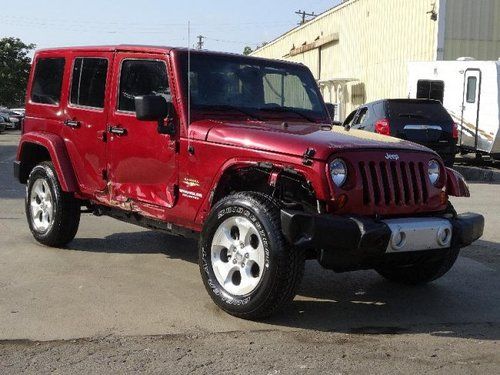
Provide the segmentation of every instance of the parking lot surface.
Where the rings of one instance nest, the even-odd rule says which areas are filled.
[[[0,136],[0,341],[0,373],[55,371],[97,373],[108,371],[132,372],[140,370],[169,373],[257,373],[272,374],[369,371],[390,373],[426,371],[440,373],[494,373],[500,365],[500,185],[471,184],[472,198],[451,199],[458,212],[471,211],[482,213],[486,218],[485,234],[480,241],[463,250],[455,266],[446,276],[430,285],[412,288],[389,283],[372,271],[338,274],[324,270],[315,262],[308,262],[300,291],[293,303],[282,313],[264,322],[252,322],[233,318],[216,308],[205,291],[199,275],[196,242],[146,230],[108,218],[83,214],[77,238],[65,249],[46,248],[36,243],[30,234],[24,214],[24,187],[14,180],[11,170],[19,135],[10,131]]]

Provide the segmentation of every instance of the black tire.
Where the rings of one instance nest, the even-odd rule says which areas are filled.
[[[376,268],[376,270],[380,275],[389,280],[395,282],[410,285],[416,285],[428,283],[441,277],[447,273],[453,266],[458,256],[460,249],[458,248],[451,248],[438,255],[430,255],[411,265],[393,265],[393,264]]]
[[[52,162],[42,162],[34,167],[29,176],[26,189],[25,204],[25,211],[30,230],[35,239],[42,244],[53,247],[62,247],[71,241],[75,236],[79,227],[81,206],[80,201],[71,194],[62,191]],[[32,213],[31,204],[33,193],[33,186],[37,180],[44,181],[49,188],[53,205],[52,217],[50,226],[44,230],[37,227]]]
[[[201,275],[205,286],[212,300],[222,309],[230,314],[241,318],[254,320],[266,318],[276,312],[293,299],[303,276],[305,260],[304,252],[291,247],[284,238],[281,229],[280,210],[276,201],[266,195],[252,192],[239,192],[224,198],[215,205],[204,225],[199,244],[199,263]],[[227,220],[236,217],[249,219],[258,231],[265,254],[265,266],[262,271],[258,285],[249,293],[245,295],[233,295],[221,286],[215,275],[211,259],[213,249],[212,245],[214,236],[219,227]]]

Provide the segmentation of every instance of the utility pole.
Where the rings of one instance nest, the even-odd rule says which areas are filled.
[[[315,12],[309,13],[305,11],[299,10],[294,13],[301,16],[301,22],[298,24],[301,25],[307,22],[306,17],[316,17]]]
[[[201,35],[197,35],[198,41],[196,45],[196,49],[200,50],[203,49],[204,41],[205,37]]]

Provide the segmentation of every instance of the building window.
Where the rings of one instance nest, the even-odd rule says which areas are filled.
[[[466,98],[467,103],[475,103],[476,99],[477,78],[478,77],[468,77],[467,81],[467,85]]]
[[[54,105],[58,105],[60,101],[62,83],[64,71],[65,59],[63,58],[41,58],[37,60],[34,78],[31,91],[31,101],[35,103]]]
[[[106,82],[108,63],[108,59],[96,58],[76,58],[74,64],[72,78],[71,92],[70,101],[72,104],[96,108],[104,108],[104,103]]]
[[[120,87],[118,109],[122,111],[135,111],[135,97],[147,95],[163,95],[167,100],[171,100],[165,63],[161,61],[151,60],[124,60],[122,66],[121,70]]]
[[[419,80],[417,83],[417,98],[424,99],[430,99],[437,100],[443,103],[444,95],[444,90],[445,86],[443,81],[431,80]]]

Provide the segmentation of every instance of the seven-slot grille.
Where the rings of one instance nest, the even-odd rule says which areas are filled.
[[[359,168],[362,180],[363,190],[363,201],[364,205],[373,206],[389,205],[394,206],[409,206],[419,204],[426,204],[428,199],[427,173],[422,162],[414,162],[382,161],[378,162],[372,161],[364,162],[359,162]]]

